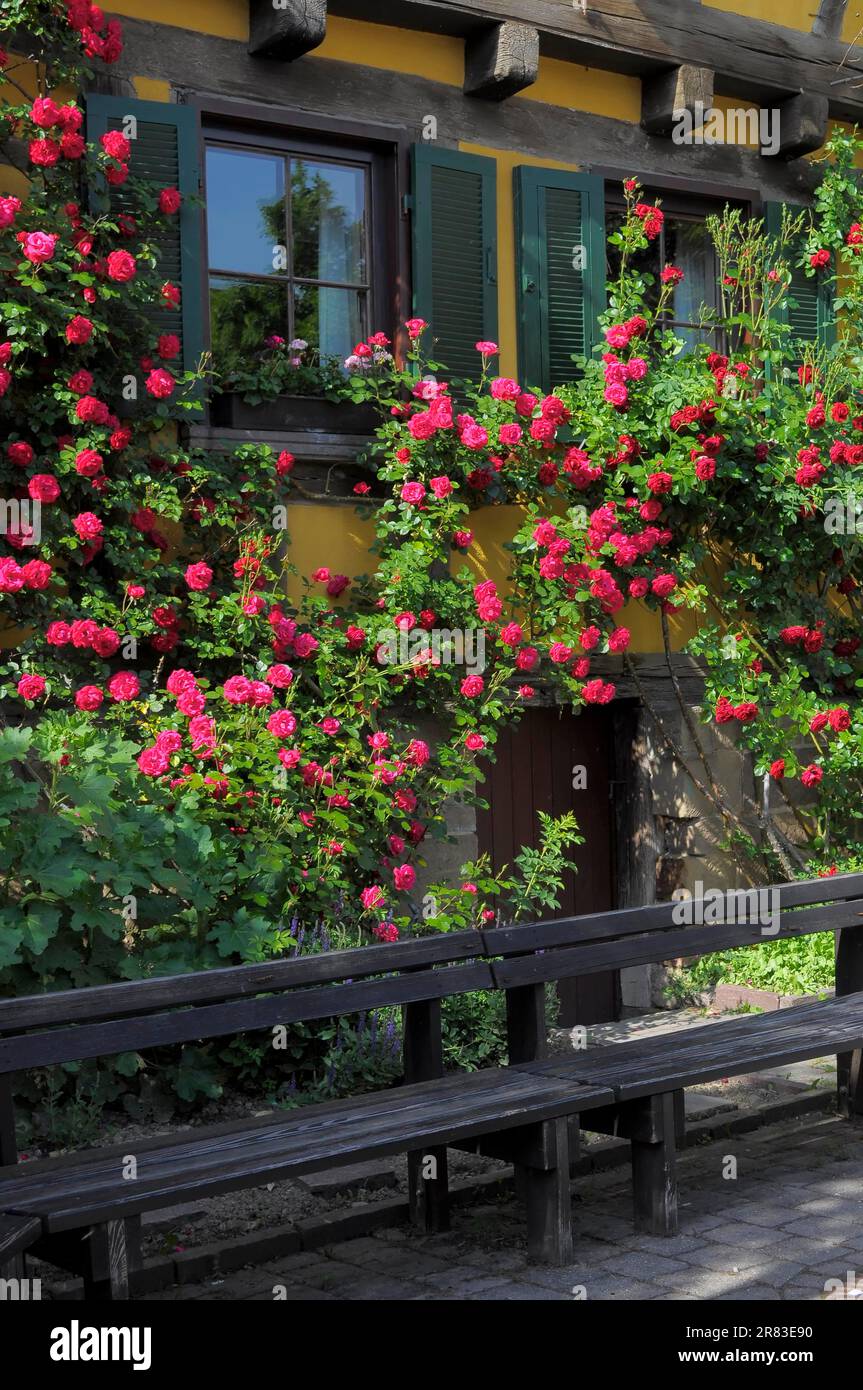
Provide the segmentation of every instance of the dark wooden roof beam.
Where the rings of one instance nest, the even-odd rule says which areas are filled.
[[[687,110],[694,117],[698,104],[704,109],[712,107],[714,91],[714,73],[709,69],[685,64],[658,75],[646,77],[642,80],[642,109],[641,126],[650,134],[668,136],[682,113]]]
[[[642,77],[656,75],[686,65],[714,70],[716,90],[763,105],[776,105],[798,94],[826,97],[832,118],[863,120],[863,50],[824,33],[808,33],[682,0],[590,0],[584,11],[570,0],[328,0],[333,14],[470,40],[493,24],[512,22],[537,29],[541,53],[571,62]]]
[[[464,94],[499,102],[531,85],[537,80],[539,64],[539,36],[536,29],[520,23],[500,22],[465,40],[465,67]]]
[[[829,116],[829,99],[823,95],[801,93],[788,99],[779,106],[777,116],[779,135],[778,157],[788,160],[819,150],[827,139]]]
[[[320,45],[326,34],[327,0],[249,0],[250,32],[248,50],[251,55],[286,61],[292,61]]]

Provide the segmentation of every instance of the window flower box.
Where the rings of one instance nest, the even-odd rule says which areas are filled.
[[[212,423],[225,428],[259,431],[276,431],[323,432],[329,434],[373,434],[380,417],[374,406],[367,402],[356,404],[349,401],[333,401],[320,397],[301,395],[285,395],[251,404],[237,394],[225,393],[215,397],[211,405]]]

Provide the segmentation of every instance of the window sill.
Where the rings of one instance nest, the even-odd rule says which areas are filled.
[[[317,430],[291,430],[235,429],[212,424],[190,423],[188,430],[188,444],[208,452],[232,453],[242,445],[266,445],[276,456],[283,451],[291,452],[297,463],[291,476],[297,500],[323,500],[356,505],[359,500],[353,489],[358,481],[368,482],[374,489],[374,473],[362,459],[373,439],[369,434],[355,434]]]

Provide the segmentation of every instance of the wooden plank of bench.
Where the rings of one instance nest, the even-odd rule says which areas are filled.
[[[569,1061],[559,1059],[512,1068],[541,1076],[571,1077],[575,1083],[611,1086],[618,1102],[663,1093],[703,1082],[863,1047],[863,992],[841,998],[679,1030],[657,1037],[613,1044],[575,1055]]]
[[[0,1033],[80,1021],[90,1022],[148,1012],[185,1004],[213,1002],[291,988],[385,974],[389,972],[467,959],[484,954],[481,933],[472,930],[407,940],[389,945],[373,946],[247,965],[64,991],[0,1001]]]
[[[446,1144],[450,1141],[559,1117],[613,1101],[613,1094],[606,1086],[577,1086],[567,1079],[518,1075],[511,1069],[497,1069],[492,1073],[479,1073],[301,1109],[277,1125],[251,1126],[230,1137],[213,1139],[204,1131],[198,1137],[139,1154],[138,1179],[124,1181],[117,1166],[106,1172],[104,1157],[97,1152],[92,1163],[67,1166],[58,1160],[54,1174],[46,1169],[28,1181],[25,1164],[17,1166],[13,1177],[0,1179],[0,1209],[41,1216],[46,1234],[111,1220],[170,1205],[189,1196],[201,1197],[340,1165],[360,1157],[372,1158],[407,1149]]]
[[[216,1151],[218,1145],[229,1151],[237,1140],[261,1130],[282,1127],[293,1122],[299,1111],[279,1109],[266,1114],[201,1127],[191,1126],[182,1131],[173,1130],[135,1143],[134,1151],[137,1156],[158,1152],[167,1154],[171,1149],[201,1146],[202,1151]],[[129,1152],[127,1141],[111,1146],[80,1150],[55,1157],[29,1161],[20,1165],[0,1169],[0,1210],[3,1210],[3,1195],[20,1190],[24,1177],[28,1182],[28,1190],[39,1191],[41,1185],[35,1180],[46,1175],[45,1191],[54,1190],[57,1169],[61,1166],[68,1170],[83,1166],[93,1175],[115,1176]],[[351,1111],[364,1109],[370,1100],[383,1105],[388,1101],[396,1104],[426,1090],[421,1086],[397,1086],[371,1095],[364,1093],[330,1102],[317,1103],[301,1112],[309,1119],[317,1115],[325,1122],[335,1112],[338,1122],[349,1116]],[[507,1076],[508,1068],[497,1068],[469,1074],[450,1074],[434,1083],[442,1105],[450,1091],[459,1090],[468,1082],[495,1084],[495,1079]]]
[[[241,1163],[248,1150],[270,1153],[301,1136],[303,1143],[327,1146],[331,1140],[338,1146],[339,1135],[361,1131],[365,1118],[370,1116],[379,1124],[391,1121],[408,1129],[418,1116],[422,1122],[434,1105],[444,1116],[459,1097],[462,1105],[496,1103],[500,1109],[513,1094],[520,1098],[525,1092],[524,1078],[513,1077],[508,1068],[447,1077],[442,1080],[324,1103],[282,1114],[275,1121],[269,1116],[234,1125],[227,1133],[224,1127],[207,1127],[153,1142],[149,1150],[135,1149],[141,1166],[166,1165],[170,1167],[231,1165],[238,1156]],[[38,1200],[56,1191],[60,1169],[64,1170],[70,1188],[78,1190],[117,1183],[129,1145],[102,1149],[0,1171],[0,1210],[11,1205],[20,1209],[22,1192]]]
[[[134,1141],[135,1156],[191,1144],[205,1136],[207,1145],[218,1141],[230,1147],[236,1137],[249,1131],[284,1125],[297,1112],[278,1108],[267,1113],[204,1126],[188,1126],[183,1130],[172,1129],[162,1134]],[[4,1186],[9,1181],[16,1186],[25,1175],[30,1183],[41,1174],[48,1174],[50,1187],[59,1164],[68,1170],[83,1165],[91,1170],[114,1174],[121,1170],[123,1158],[129,1153],[129,1142],[125,1141],[93,1149],[81,1149],[57,1156],[27,1161],[19,1166],[0,1167],[0,1192],[10,1191]],[[317,1103],[304,1112],[325,1114],[335,1105],[343,1115],[354,1109],[362,1109],[370,1099],[368,1093],[361,1093],[337,1101]],[[459,1089],[467,1079],[464,1073],[450,1073],[436,1083],[443,1104],[450,1089]],[[373,1093],[379,1097],[401,1098],[411,1089],[405,1085],[397,1085],[383,1092]],[[508,1068],[496,1068],[470,1074],[479,1080],[507,1073]]]
[[[233,1001],[108,1022],[84,1024],[0,1039],[0,1073],[182,1042],[264,1029],[291,1022],[343,1015],[365,1010],[494,987],[489,965],[483,962],[349,984],[342,984]]]
[[[561,948],[490,963],[496,986],[507,989],[527,984],[595,973],[679,957],[697,956],[747,945],[757,945],[824,931],[842,929],[852,931],[863,925],[863,903],[842,903],[815,907],[781,915],[779,932],[766,936],[759,924],[734,923],[691,927],[680,926],[665,931],[566,948]]]
[[[676,930],[672,916],[676,903],[666,902],[638,908],[620,909],[608,912],[508,927],[487,928],[483,932],[486,954],[493,957],[601,940],[665,930]],[[863,874],[846,874],[824,879],[800,881],[769,886],[778,892],[780,911],[815,904],[832,904],[863,897]]]

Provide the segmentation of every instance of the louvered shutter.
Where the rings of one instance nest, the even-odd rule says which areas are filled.
[[[417,143],[413,151],[413,313],[429,322],[434,343],[431,355],[457,377],[472,378],[478,374],[479,362],[474,343],[481,340],[496,341],[498,328],[496,212],[496,163],[493,159]]]
[[[174,333],[181,339],[183,367],[188,371],[197,367],[203,348],[202,287],[202,241],[200,209],[189,200],[199,193],[198,115],[191,107],[90,93],[86,99],[87,139],[96,143],[105,131],[125,129],[126,118],[133,117],[137,124],[129,168],[136,177],[152,181],[154,194],[165,187],[178,188],[183,200],[179,214],[166,220],[165,231],[159,241],[158,274],[182,290],[179,309],[155,308],[148,310],[155,334]],[[96,204],[108,205],[113,213],[121,213],[129,206],[125,186],[108,189],[106,185],[93,191]]]
[[[821,272],[809,278],[794,262],[799,256],[803,243],[802,235],[792,246],[779,248],[783,259],[788,261],[792,273],[787,297],[777,309],[777,318],[790,326],[792,340],[829,346],[835,340],[835,324],[832,313],[833,290],[828,278]],[[765,205],[766,229],[778,242],[781,236],[783,203],[770,202]],[[789,211],[795,216],[800,210],[797,206],[789,206]]]
[[[605,307],[605,233],[603,180],[596,176],[523,166],[515,169],[515,191],[518,259],[517,274],[520,376],[525,383],[548,390],[579,375],[572,357],[588,357],[599,336],[597,317]]]

